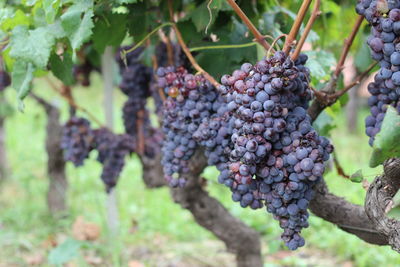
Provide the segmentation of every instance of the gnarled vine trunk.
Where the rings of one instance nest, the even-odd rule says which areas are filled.
[[[68,187],[65,170],[65,166],[66,164],[63,156],[63,152],[60,146],[62,134],[62,126],[60,123],[60,113],[58,109],[43,99],[35,95],[32,96],[44,107],[47,115],[46,138],[46,150],[48,159],[47,164],[47,171],[49,179],[49,186],[47,196],[47,204],[51,213],[55,214],[66,210],[66,192]]]
[[[187,183],[184,188],[171,189],[172,196],[175,202],[179,204],[185,209],[191,212],[197,223],[214,234],[219,239],[224,242],[228,250],[236,255],[237,262],[237,266],[242,267],[261,267],[262,265],[260,234],[230,214],[228,210],[217,200],[209,195],[205,189],[203,179],[199,176],[207,165],[205,157],[198,151],[193,157],[190,168],[191,169],[187,178]],[[162,168],[159,156],[154,159],[149,159],[142,156],[141,158],[143,165],[143,178],[147,187],[158,187],[166,184],[163,178]]]

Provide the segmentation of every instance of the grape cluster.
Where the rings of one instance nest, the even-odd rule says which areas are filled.
[[[138,131],[137,126],[139,118],[140,117],[144,120],[145,128],[148,128],[150,124],[148,117],[148,113],[145,107],[146,105],[146,100],[151,94],[150,87],[150,83],[152,76],[152,69],[139,62],[140,55],[144,48],[139,48],[127,54],[126,60],[127,66],[124,65],[118,54],[116,57],[120,67],[120,71],[122,78],[122,80],[119,86],[121,90],[128,98],[123,107],[123,120],[126,132],[132,136],[136,137]]]
[[[172,67],[165,68],[161,67],[157,72],[159,87],[164,88],[165,94],[168,96],[164,103],[163,110],[163,122],[162,129],[165,136],[162,148],[162,153],[163,157],[162,162],[166,179],[173,187],[185,185],[185,180],[181,175],[188,172],[188,161],[194,154],[197,144],[193,137],[193,135],[201,123],[203,119],[209,118],[215,112],[218,106],[213,104],[218,98],[215,88],[201,75],[195,75],[189,74],[185,68],[181,67],[176,68]]]
[[[99,71],[99,68],[94,66],[89,60],[85,60],[85,62],[81,64],[77,64],[73,66],[73,75],[75,79],[76,82],[85,87],[91,86],[90,85],[90,74],[94,71]]]
[[[233,125],[231,140],[233,148],[226,163],[217,166],[220,171],[219,182],[231,188],[233,200],[239,202],[242,207],[260,208],[265,205],[268,212],[273,213],[275,219],[279,220],[281,226],[284,230],[282,237],[289,249],[295,249],[304,245],[304,240],[300,235],[301,229],[308,226],[308,217],[307,206],[313,195],[313,187],[321,178],[324,171],[324,161],[328,160],[333,148],[327,139],[319,136],[312,127],[310,118],[305,111],[312,96],[308,85],[309,77],[309,71],[304,65],[307,59],[306,55],[301,55],[295,63],[282,52],[276,52],[272,57],[260,61],[253,66],[248,63],[243,64],[240,70],[236,70],[232,75],[224,75],[221,79],[222,86],[218,89],[226,97],[228,111],[232,113],[235,120],[227,125]]]
[[[400,113],[400,45],[399,41],[400,33],[400,1],[396,0],[359,0],[356,9],[357,13],[363,16],[371,24],[371,34],[368,38],[367,43],[371,50],[371,55],[373,59],[379,62],[380,68],[373,83],[369,84],[368,89],[371,95],[368,101],[371,111],[371,115],[366,118],[366,133],[370,138],[369,143],[372,147],[375,136],[380,130],[388,105],[395,107]]]
[[[104,183],[106,187],[106,191],[109,192],[117,184],[118,178],[124,166],[125,162],[125,156],[130,154],[134,152],[135,148],[135,141],[130,135],[126,134],[121,134],[117,135],[105,128],[101,128],[93,131],[94,139],[94,143],[96,148],[98,152],[98,156],[97,160],[103,165],[103,170],[101,176],[101,178]]]
[[[88,158],[90,152],[93,148],[93,132],[90,126],[90,122],[84,118],[72,117],[66,122],[63,128],[63,133],[61,141],[61,147],[64,151],[64,159],[73,163],[77,167],[83,165],[85,159]]]
[[[11,79],[9,75],[6,71],[2,70],[0,70],[0,92],[2,91],[11,84]]]
[[[93,150],[98,150],[98,156],[97,160],[103,165],[103,169],[101,177],[106,187],[108,193],[116,184],[124,165],[125,156],[134,152],[136,147],[135,140],[129,134],[115,134],[106,128],[92,129],[88,120],[74,116],[69,119],[64,126],[63,130],[63,134],[61,142],[61,146],[64,151],[64,157],[66,161],[70,161],[77,167],[83,165],[85,159],[89,157],[90,152]]]

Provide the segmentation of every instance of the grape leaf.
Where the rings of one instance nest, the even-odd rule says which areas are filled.
[[[306,64],[306,65],[310,70],[310,71],[313,75],[313,80],[320,80],[327,77],[329,74],[330,76],[330,70],[331,66],[334,66],[336,62],[335,58],[332,53],[326,51],[320,50],[318,51],[308,51],[304,52],[308,57],[309,58]]]
[[[121,4],[133,4],[137,3],[137,0],[117,0],[116,3]]]
[[[73,259],[79,256],[79,252],[82,246],[83,246],[83,242],[76,240],[69,238],[71,239],[68,239],[60,245],[50,251],[48,258],[49,263],[52,264],[56,265],[60,265],[64,264]]]
[[[335,121],[333,119],[327,112],[323,111],[317,118],[313,123],[313,125],[317,132],[321,135],[326,136],[330,136],[330,131],[336,127]]]
[[[50,60],[51,70],[55,76],[59,79],[66,85],[72,85],[74,82],[74,78],[72,72],[73,64],[72,60],[72,56],[69,52],[65,52],[62,58],[54,53],[51,55]]]
[[[1,29],[5,31],[11,30],[12,29],[19,25],[30,25],[30,19],[22,10],[18,10],[13,13],[12,13],[10,9],[2,9],[0,12],[0,17],[1,17],[0,21]]]
[[[73,6],[65,13],[61,17],[61,24],[69,40],[70,40],[71,46],[74,50],[79,49],[83,43],[89,39],[92,34],[92,29],[94,26],[92,19],[93,15],[93,10],[89,8],[89,9],[83,11],[78,8],[80,6],[85,9],[86,5],[82,4],[78,4]],[[84,11],[83,17],[81,16]]]
[[[350,180],[355,183],[361,183],[363,181],[364,177],[361,169],[358,170],[350,176]]]
[[[17,89],[17,94],[19,99],[22,100],[26,97],[29,92],[31,88],[30,86],[33,78],[33,73],[35,69],[32,63],[31,62],[27,62],[20,60],[15,61],[15,62],[13,66],[12,77],[12,86],[16,91]],[[21,101],[20,105],[20,109],[24,109]]]
[[[13,29],[10,41],[11,50],[9,55],[14,58],[22,61],[29,62],[33,63],[36,67],[44,69],[46,67],[50,54],[53,44],[54,46],[55,39],[53,35],[47,27],[40,27],[33,30],[28,30],[28,27],[24,26],[18,26]]]
[[[48,24],[49,24],[53,23],[56,17],[60,4],[58,0],[43,0],[43,8],[45,12],[45,17]]]
[[[381,164],[387,159],[400,156],[400,148],[399,144],[400,136],[400,116],[397,112],[395,108],[389,106],[382,124],[380,132],[376,135],[375,140],[373,146],[373,152],[370,161],[370,167],[376,167]]]
[[[196,9],[191,12],[190,17],[190,18],[194,24],[198,32],[199,32],[205,29],[209,23],[210,19],[210,15],[208,10],[207,7],[207,2],[202,3],[204,4],[199,5]],[[212,15],[210,26],[214,21],[218,13],[218,9],[211,9]]]
[[[106,46],[110,45],[115,46],[119,46],[124,38],[126,34],[126,26],[127,18],[126,14],[110,14],[105,16],[98,21],[97,21],[95,26],[93,30],[93,38],[94,48],[101,54],[103,53]]]

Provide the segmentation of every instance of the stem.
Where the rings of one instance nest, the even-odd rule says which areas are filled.
[[[71,93],[70,87],[66,86],[65,85],[63,89],[62,90],[58,89],[57,85],[49,78],[45,76],[45,79],[50,86],[51,89],[56,92],[67,101],[67,102],[71,107],[84,113],[93,121],[97,123],[99,126],[103,126],[103,123],[95,116],[91,113],[85,108],[77,104],[74,99]]]
[[[131,48],[127,50],[122,50],[121,53],[121,57],[124,61],[125,59],[127,54],[134,51],[135,50],[139,47],[143,45],[144,42],[160,29],[167,26],[171,26],[174,24],[171,22],[167,22],[158,26],[148,34],[140,41],[134,46]]]
[[[315,4],[311,15],[302,34],[294,52],[291,57],[293,61],[296,60],[300,53],[307,37],[315,21],[319,16],[321,13],[319,9],[320,7],[320,0],[317,0]]]
[[[341,90],[335,93],[331,96],[334,100],[335,101],[340,97],[345,94],[345,93],[356,85],[360,83],[362,80],[368,76],[370,71],[377,65],[377,62],[374,62],[362,73],[351,83],[345,87]]]
[[[189,49],[190,51],[191,52],[203,50],[207,50],[222,49],[227,49],[240,48],[244,48],[254,46],[257,44],[255,42],[251,42],[251,43],[238,44],[228,45],[221,45],[207,46],[203,46],[191,48]]]
[[[272,47],[275,46],[275,45],[278,41],[280,39],[283,37],[287,38],[287,34],[282,34],[280,35],[272,42],[271,47],[267,52],[267,56],[268,58],[272,50]]]
[[[186,56],[187,56],[193,67],[195,69],[207,79],[210,83],[216,87],[219,87],[220,85],[213,77],[202,68],[200,66],[190,52],[185,42],[184,41],[182,36],[178,28],[174,22],[170,22],[175,32],[178,41],[180,45]],[[172,21],[174,21],[172,4],[171,0],[168,0],[168,4],[170,16]]]
[[[339,175],[347,179],[350,179],[350,176],[345,173],[343,168],[340,164],[337,158],[337,156],[335,152],[333,154],[333,160],[336,170],[338,174]]]
[[[236,3],[234,0],[227,0],[228,4],[233,8],[235,12],[247,26],[254,36],[257,42],[264,47],[264,48],[267,52],[271,47],[271,45],[266,41],[264,37],[257,29],[246,15],[242,10]],[[275,51],[272,47],[272,52],[276,52]]]
[[[288,55],[292,47],[293,43],[296,39],[296,37],[303,21],[306,13],[310,5],[312,0],[304,0],[298,12],[298,14],[293,24],[285,43],[283,51]]]
[[[349,51],[351,46],[360,27],[363,20],[363,16],[359,15],[348,38],[345,39],[343,48],[341,54],[341,55],[335,70],[334,75],[334,76],[338,77],[341,72],[343,68],[344,63]]]
[[[137,129],[138,143],[137,145],[138,149],[138,153],[141,155],[143,155],[145,148],[144,131],[144,127],[145,111],[143,110],[139,110],[141,111],[138,111]]]
[[[165,36],[166,42],[167,53],[168,59],[168,64],[172,66],[174,65],[174,49],[172,45],[171,41],[168,35]]]

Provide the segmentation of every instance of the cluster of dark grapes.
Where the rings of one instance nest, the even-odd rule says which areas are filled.
[[[254,66],[248,63],[243,64],[241,69],[234,71],[232,75],[224,75],[221,80],[222,86],[218,89],[226,97],[227,107],[235,119],[227,125],[233,125],[231,140],[233,148],[226,163],[219,164],[220,174],[219,181],[231,188],[233,200],[239,202],[242,207],[260,208],[265,205],[268,212],[272,213],[284,230],[282,237],[288,248],[292,250],[304,245],[304,240],[300,235],[301,229],[308,226],[308,217],[307,206],[313,195],[313,187],[321,178],[324,171],[324,161],[328,160],[333,148],[327,139],[319,136],[312,127],[310,118],[306,112],[311,95],[308,83],[309,79],[309,71],[304,65],[308,57],[302,54],[295,63],[282,52],[277,52],[271,57],[257,62]]]
[[[218,181],[231,189],[233,201],[239,202],[241,206],[256,209],[266,206],[268,212],[272,213],[284,230],[282,238],[291,250],[304,245],[304,240],[300,235],[301,229],[308,226],[308,204],[313,196],[313,187],[322,177],[324,170],[324,161],[328,160],[333,148],[327,139],[318,135],[311,125],[311,118],[305,113],[312,95],[309,85],[309,70],[304,66],[308,56],[302,55],[294,62],[282,52],[277,52],[272,56],[253,65],[245,63],[231,75],[224,75],[221,80],[221,85],[216,95],[213,87],[200,76],[193,76],[184,69],[162,68],[158,71],[159,85],[164,88],[169,97],[164,106],[165,115],[163,128],[165,136],[163,147],[163,164],[165,173],[174,186],[185,184],[183,179],[173,180],[174,174],[178,177],[188,171],[187,164],[197,145],[204,147],[209,165],[215,165],[220,172]]]
[[[127,65],[122,61],[119,54],[116,56],[122,78],[122,80],[119,86],[121,90],[128,98],[123,107],[123,120],[126,132],[132,136],[137,138],[138,129],[137,127],[139,119],[144,119],[145,128],[148,129],[150,124],[148,117],[148,113],[146,109],[146,104],[147,98],[151,95],[150,86],[150,82],[152,78],[152,69],[140,63],[140,56],[144,48],[139,48],[126,55],[126,61]],[[129,49],[126,47],[122,48],[123,49]]]
[[[371,111],[371,115],[366,118],[366,133],[370,138],[369,143],[372,147],[375,136],[380,130],[388,106],[390,105],[396,108],[400,113],[400,37],[400,1],[396,0],[359,0],[356,9],[357,13],[363,16],[371,24],[371,34],[368,39],[367,42],[371,50],[371,55],[373,59],[379,62],[380,68],[379,72],[376,74],[375,79],[368,87],[369,91],[371,95],[368,101]]]
[[[83,165],[85,159],[88,158],[90,152],[93,148],[93,132],[90,126],[90,122],[83,118],[75,117],[71,117],[66,123],[63,128],[63,133],[61,141],[61,147],[64,151],[64,159],[73,163],[77,167]]]
[[[89,157],[90,152],[94,149],[98,151],[98,160],[103,166],[101,177],[106,187],[106,191],[109,192],[116,184],[119,176],[123,168],[125,160],[125,156],[134,152],[135,148],[135,140],[130,136],[126,134],[115,134],[105,128],[96,129],[96,130],[91,129],[89,121],[83,118],[75,117],[71,117],[66,123],[63,128],[63,134],[61,144],[61,146],[64,151],[64,157],[66,161],[70,161],[77,167],[83,165],[85,159]]]
[[[90,74],[94,71],[100,71],[98,67],[94,66],[89,60],[85,60],[85,62],[73,66],[73,78],[74,76],[76,82],[85,87],[91,86],[90,85]]]
[[[97,160],[103,165],[103,170],[101,176],[101,178],[106,187],[106,191],[109,193],[112,188],[116,186],[119,176],[124,166],[125,162],[125,156],[129,155],[135,151],[135,141],[130,135],[126,134],[115,134],[105,128],[101,128],[93,131],[94,141],[94,145],[98,152],[98,156]]]
[[[11,79],[9,75],[6,71],[2,70],[0,70],[0,92],[1,92],[7,87],[11,84]]]
[[[167,98],[164,103],[163,108],[163,123],[162,128],[164,135],[164,140],[162,148],[162,153],[163,157],[162,162],[166,179],[172,187],[180,186],[184,186],[185,182],[183,175],[188,172],[188,162],[194,153],[197,146],[193,136],[204,119],[210,118],[218,109],[218,105],[213,104],[219,99],[215,88],[201,75],[195,75],[191,74],[183,67],[176,68],[172,67],[164,68],[162,67],[157,70],[158,82],[158,86],[164,89]]]

